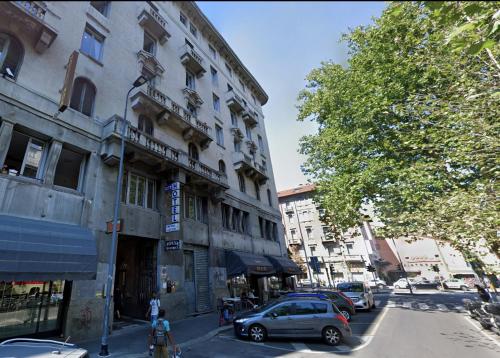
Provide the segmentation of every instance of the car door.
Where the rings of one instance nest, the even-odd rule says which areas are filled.
[[[291,323],[293,327],[294,336],[298,337],[302,337],[315,336],[314,332],[316,328],[318,322],[317,321],[316,310],[311,302],[307,301],[301,301],[293,303],[291,315],[292,319]]]
[[[328,312],[328,307],[329,303],[325,302],[312,302],[313,306],[315,310],[314,319],[313,335],[321,337],[323,328],[328,325],[332,325],[332,314]]]
[[[293,329],[291,313],[292,309],[292,302],[287,302],[276,306],[264,315],[262,322],[267,331],[269,336],[286,336],[293,335]]]

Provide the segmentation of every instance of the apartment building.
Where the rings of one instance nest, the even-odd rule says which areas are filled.
[[[339,282],[348,281],[362,281],[374,279],[374,274],[366,270],[366,266],[374,263],[378,256],[374,248],[374,239],[369,222],[365,222],[359,227],[350,229],[339,237],[334,236],[330,227],[320,220],[324,212],[314,200],[315,187],[312,183],[294,188],[278,192],[279,205],[283,220],[286,242],[291,258],[299,264],[304,273],[299,279],[303,282],[311,282],[311,274],[313,283],[319,283],[324,286],[332,286]],[[307,264],[311,259],[319,262],[319,272],[314,272],[312,266]]]
[[[114,284],[123,294],[123,315],[143,318],[152,292],[157,291],[171,321],[213,309],[218,297],[252,288],[265,301],[271,285],[292,274],[296,267],[287,257],[262,108],[269,96],[194,2],[124,2],[90,1],[75,2],[13,1],[0,3],[0,244],[6,249],[0,252],[0,338],[57,332],[77,338],[92,338],[101,334],[116,182],[120,157],[120,136],[124,124],[126,142]],[[145,76],[147,83],[131,89],[138,76]]]

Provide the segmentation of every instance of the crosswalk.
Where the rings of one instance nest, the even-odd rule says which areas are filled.
[[[465,311],[464,306],[451,303],[445,303],[447,304],[440,303],[438,304],[426,302],[421,302],[413,300],[397,300],[389,299],[385,304],[381,301],[377,300],[375,303],[377,307],[397,308],[401,308],[414,310],[429,311],[452,312],[461,312]]]

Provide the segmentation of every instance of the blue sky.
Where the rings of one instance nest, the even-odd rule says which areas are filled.
[[[268,140],[277,189],[282,190],[308,181],[299,169],[305,158],[298,153],[298,141],[301,136],[315,132],[315,124],[308,122],[297,122],[297,94],[306,86],[305,77],[314,68],[319,67],[322,60],[345,64],[347,56],[347,49],[344,43],[339,43],[340,36],[351,28],[372,23],[372,17],[378,17],[387,4],[383,2],[221,2],[198,2],[198,5],[230,45],[245,65],[268,93],[270,99],[263,109]]]

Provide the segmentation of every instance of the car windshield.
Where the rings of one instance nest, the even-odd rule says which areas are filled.
[[[359,283],[342,283],[337,286],[337,287],[339,291],[346,292],[363,292],[363,284]]]

